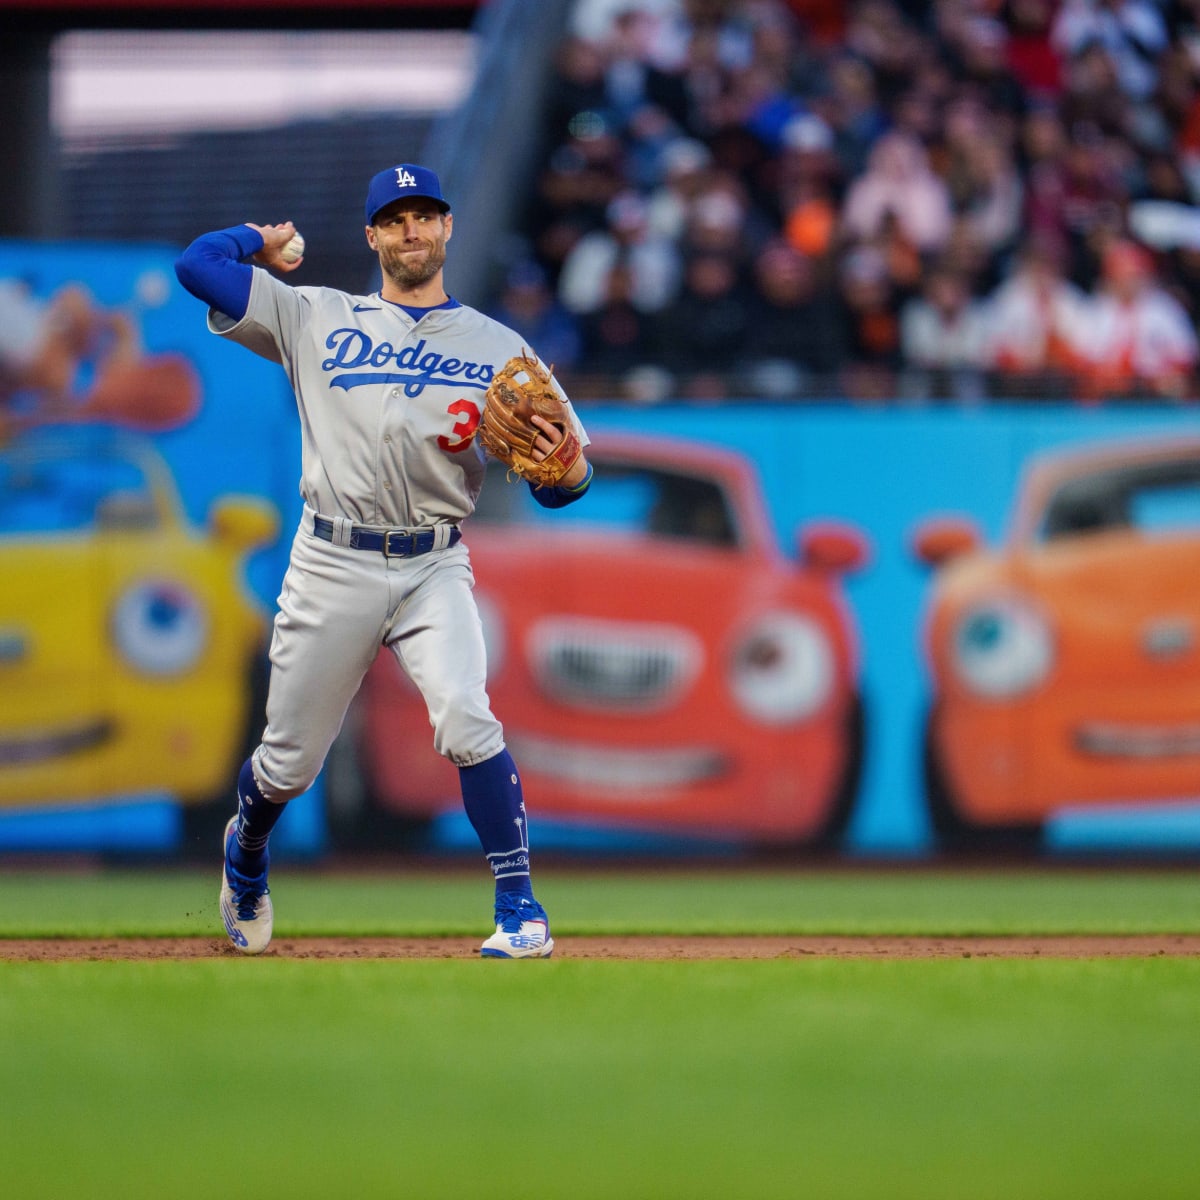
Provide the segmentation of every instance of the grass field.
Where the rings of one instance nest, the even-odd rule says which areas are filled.
[[[564,952],[551,961],[241,959],[0,963],[0,1076],[6,1100],[0,1131],[0,1185],[6,1195],[26,1197],[517,1197],[776,1198],[1197,1197],[1200,1182],[1200,958],[843,960],[805,957],[750,961],[571,960],[571,936],[638,933],[923,934],[1200,933],[1200,887],[1192,872],[1017,871],[592,872],[541,871],[538,884]],[[76,872],[50,876],[21,870],[0,877],[0,937],[216,936],[212,873]],[[483,935],[488,891],[479,873],[333,876],[296,869],[275,872],[278,935]]]

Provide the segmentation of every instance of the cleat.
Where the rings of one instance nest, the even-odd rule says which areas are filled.
[[[527,898],[514,896],[497,901],[495,916],[497,924],[495,933],[484,942],[480,954],[485,957],[510,958],[549,958],[553,952],[554,942],[550,936],[548,918],[540,904]]]
[[[223,875],[220,896],[220,910],[226,931],[233,946],[243,954],[254,955],[262,953],[270,943],[273,926],[273,908],[268,889],[266,866],[260,875],[251,877],[240,874],[230,863],[229,848],[236,829],[237,817],[232,817],[225,827],[224,844],[225,849]]]

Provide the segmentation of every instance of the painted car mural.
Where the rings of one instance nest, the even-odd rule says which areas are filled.
[[[926,521],[914,534],[917,557],[936,569],[927,610],[925,642],[933,695],[925,737],[925,785],[932,825],[943,841],[963,845],[1034,844],[1048,818],[1063,808],[1196,799],[1200,786],[1200,438],[1175,438],[1051,453],[1032,460],[1025,473],[1004,545],[988,550],[970,521],[950,518]]]
[[[597,472],[589,498],[562,511],[543,511],[520,482],[506,483],[502,468],[489,480],[466,532],[489,650],[489,692],[521,772],[532,813],[595,824],[791,844],[829,844],[842,834],[853,808],[863,749],[863,715],[856,629],[843,592],[842,577],[866,564],[870,546],[857,529],[832,523],[806,525],[798,535],[799,562],[779,550],[755,469],[748,458],[724,449],[663,438],[610,435],[596,438],[588,452]],[[358,710],[358,749],[372,805],[419,820],[460,805],[456,772],[433,752],[423,701],[386,650],[367,675]]]
[[[149,439],[99,426],[42,429],[0,446],[0,760],[0,806],[71,805],[154,791],[170,793],[185,804],[207,800],[228,789],[253,718],[254,689],[247,684],[262,662],[268,629],[267,614],[244,584],[244,564],[251,551],[274,540],[279,523],[275,509],[258,497],[224,496],[215,502],[202,529],[188,522],[170,470]]]

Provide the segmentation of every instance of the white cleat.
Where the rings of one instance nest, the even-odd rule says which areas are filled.
[[[233,946],[243,954],[254,955],[262,953],[270,944],[273,928],[273,908],[267,884],[268,874],[266,866],[260,875],[251,877],[241,875],[229,862],[229,844],[235,833],[237,818],[233,817],[226,825],[224,839],[225,854],[220,899],[220,910],[226,931]]]
[[[481,955],[485,957],[510,958],[549,958],[554,950],[554,941],[550,935],[548,917],[541,905],[522,896],[498,900],[495,915],[497,923],[495,933],[482,944]]]

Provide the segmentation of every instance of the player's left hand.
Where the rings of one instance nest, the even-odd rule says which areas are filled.
[[[535,461],[543,461],[559,445],[565,432],[537,413],[531,415],[530,422],[539,429],[539,433],[533,444],[531,456]],[[576,461],[560,481],[561,486],[569,488],[574,487],[583,481],[587,471],[587,463],[584,455],[580,454]]]
[[[558,428],[539,414],[533,414],[530,418],[531,423],[538,428],[540,432],[533,443],[531,456],[537,461],[543,461],[561,441],[563,434]]]

